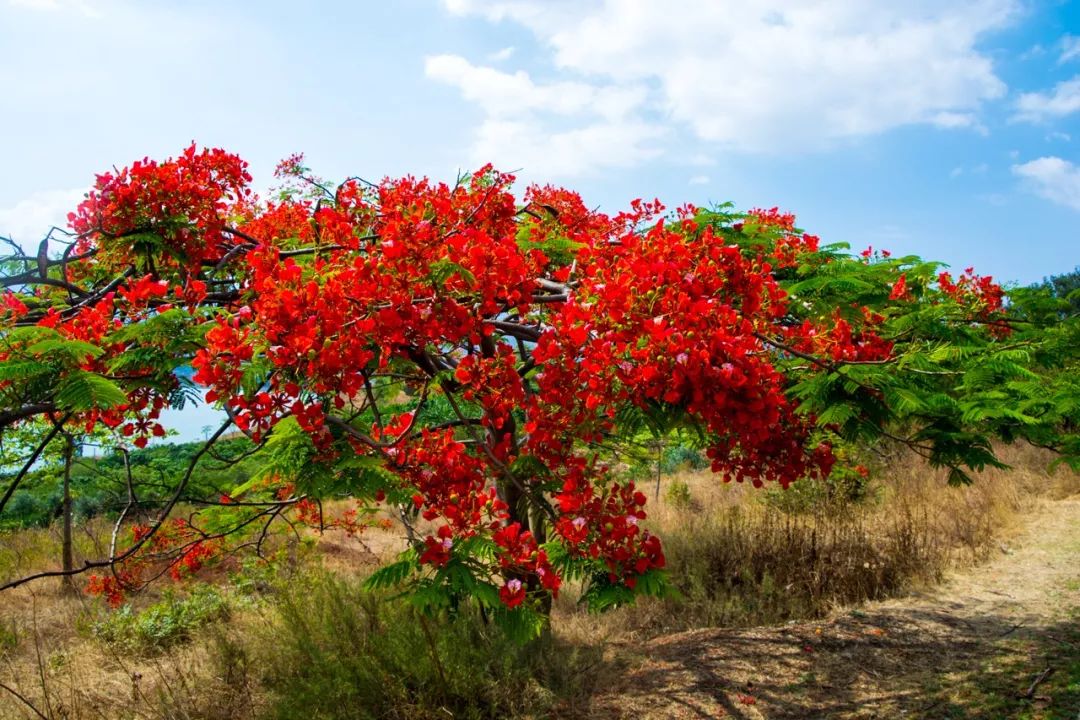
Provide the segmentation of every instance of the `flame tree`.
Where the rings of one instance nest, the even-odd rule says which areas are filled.
[[[449,185],[408,177],[373,183],[354,178],[332,186],[311,175],[298,155],[278,166],[284,187],[269,201],[254,196],[245,161],[222,150],[190,147],[174,160],[145,160],[102,176],[69,218],[69,231],[50,233],[34,258],[9,242],[0,328],[0,428],[6,434],[38,430],[0,489],[0,513],[50,440],[102,430],[138,447],[164,432],[158,415],[196,393],[225,410],[229,421],[210,436],[149,522],[125,523],[121,512],[107,557],[9,582],[8,588],[37,577],[90,573],[89,587],[114,599],[166,570],[179,577],[236,545],[259,545],[276,519],[358,530],[380,504],[403,523],[411,548],[372,578],[372,585],[406,584],[423,607],[438,608],[472,597],[506,623],[534,631],[565,578],[584,579],[588,603],[599,608],[662,589],[662,542],[646,528],[646,496],[615,473],[608,449],[639,428],[691,428],[702,438],[717,478],[761,484],[821,480],[839,468],[833,451],[839,444],[892,438],[948,471],[951,482],[968,482],[970,471],[999,465],[992,442],[1022,440],[1055,450],[1068,462],[1079,458],[1075,322],[1047,292],[1005,290],[970,270],[954,276],[935,263],[868,250],[858,256],[796,229],[794,217],[774,210],[681,207],[670,213],[658,202],[637,202],[614,216],[590,210],[573,191],[544,185],[511,194],[513,177],[486,167]],[[232,425],[250,437],[266,458],[267,471],[194,516],[171,517],[203,456]],[[323,515],[321,498],[353,497],[357,508],[333,518]]]

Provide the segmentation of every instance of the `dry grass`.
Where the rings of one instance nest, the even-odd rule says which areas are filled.
[[[939,718],[952,720],[1018,718],[1030,720],[1076,718],[1080,708],[1080,568],[1075,561],[1080,548],[1080,495],[1064,501],[1039,501],[1038,521],[1017,534],[1008,553],[997,552],[987,563],[952,574],[946,583],[913,595],[838,611],[821,620],[762,627],[701,629],[661,637],[636,645],[639,661],[628,671],[611,675],[582,717],[690,719],[709,717],[762,718]],[[1055,671],[1030,697],[1024,693],[1047,667]]]
[[[651,509],[650,525],[665,539],[673,581],[682,593],[681,599],[647,601],[600,616],[588,615],[574,603],[573,593],[565,593],[555,607],[554,631],[561,645],[588,648],[598,663],[592,673],[598,686],[624,671],[636,640],[695,627],[748,625],[820,617],[840,606],[903,593],[909,588],[936,583],[947,568],[977,563],[1008,542],[1038,498],[1061,498],[1080,492],[1080,476],[1066,471],[1047,473],[1050,456],[1030,449],[1006,448],[1004,455],[1014,470],[984,472],[970,488],[949,488],[943,477],[910,458],[894,459],[864,502],[846,505],[826,504],[791,512],[753,488],[720,484],[708,474],[684,474],[664,480],[686,482],[692,501],[691,507],[662,500]],[[277,619],[267,608],[247,608],[231,614],[228,622],[199,631],[190,642],[147,657],[131,657],[93,638],[87,627],[102,608],[85,598],[64,595],[53,580],[0,595],[0,682],[24,696],[46,718],[239,718],[264,716],[271,698],[251,664],[254,638],[264,638]],[[308,560],[340,575],[355,575],[394,552],[400,540],[393,533],[375,533],[358,540],[331,535],[320,541]],[[60,539],[54,530],[32,530],[4,536],[0,545],[0,578],[56,565]],[[100,557],[110,528],[95,520],[77,533],[78,557]],[[39,718],[9,692],[0,688],[0,718]],[[156,599],[153,593],[137,602],[143,605]],[[582,700],[569,697],[570,708]]]
[[[254,717],[260,706],[243,663],[232,662],[228,650],[249,628],[253,616],[233,618],[228,627],[208,628],[189,642],[158,655],[135,655],[90,638],[85,629],[96,610],[80,598],[38,595],[32,600],[41,615],[22,628],[17,646],[0,657],[0,681],[24,697],[45,717],[69,719],[111,718],[204,718],[208,720]],[[8,690],[0,701],[0,718],[39,717]]]
[[[775,502],[783,496],[741,485],[723,485],[707,474],[681,474],[665,479],[667,483],[685,482],[690,492],[690,505],[662,500],[651,509],[650,526],[664,539],[670,576],[682,597],[664,600],[646,599],[598,618],[583,613],[570,592],[557,604],[556,626],[582,640],[632,640],[701,627],[743,627],[825,616],[835,608],[888,597],[939,582],[947,569],[978,563],[1005,544],[1040,498],[1059,499],[1080,491],[1080,475],[1063,468],[1050,472],[1051,454],[1020,446],[1004,448],[1003,456],[1013,469],[985,471],[969,487],[949,487],[942,472],[930,470],[920,459],[905,454],[888,459],[888,470],[869,489],[868,497],[859,503],[813,502],[793,513],[790,502]]]
[[[0,683],[9,689],[0,687],[0,720],[14,718],[83,719],[173,720],[180,719],[223,720],[263,716],[267,697],[249,666],[248,653],[251,638],[264,638],[273,619],[269,610],[246,601],[226,621],[195,631],[190,641],[159,651],[139,653],[101,641],[94,636],[92,625],[110,613],[100,600],[66,591],[57,579],[43,579],[0,594]],[[362,538],[349,538],[336,531],[319,538],[308,535],[299,547],[280,538],[267,551],[281,550],[273,573],[284,577],[319,567],[341,575],[364,574],[395,550],[396,538],[390,533],[375,532]],[[61,541],[58,527],[5,534],[0,545],[0,580],[59,567]],[[79,528],[75,536],[75,563],[106,556],[112,524],[95,518]],[[166,578],[130,599],[138,612],[161,600],[163,593],[177,588]],[[234,558],[210,569],[200,579],[228,588],[239,565]],[[12,690],[30,703],[17,699]]]
[[[33,528],[12,532],[0,532],[0,583],[39,571],[58,567],[60,562],[62,540],[60,523],[55,523],[47,528]],[[105,518],[95,518],[75,526],[72,539],[75,564],[80,565],[84,559],[98,559],[108,555],[109,540],[112,526]]]

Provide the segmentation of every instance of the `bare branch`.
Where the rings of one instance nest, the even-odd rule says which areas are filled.
[[[54,424],[50,431],[34,451],[8,487],[0,501],[0,512],[2,512],[7,503],[13,495],[15,491],[24,478],[26,474],[37,461],[43,451],[62,429],[63,425],[70,417],[70,412],[60,421]]]
[[[93,569],[111,567],[133,555],[157,533],[180,500],[200,460],[208,450],[232,424],[231,419],[223,423],[192,458],[184,475],[175,491],[160,511],[157,518],[151,525],[147,533],[121,554],[109,559],[98,561],[84,561],[83,566],[69,571],[44,571],[10,581],[0,586],[0,591],[14,588],[35,580],[52,577],[64,577],[77,575]]]

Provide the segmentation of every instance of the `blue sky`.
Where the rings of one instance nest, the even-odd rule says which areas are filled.
[[[671,204],[732,200],[741,208],[776,205],[798,214],[802,226],[828,240],[914,253],[1024,284],[1080,265],[1080,2],[1004,0],[813,1],[742,0],[401,0],[393,2],[168,2],[112,0],[0,0],[0,117],[6,173],[0,174],[0,232],[32,245],[76,203],[96,172],[140,158],[173,155],[191,141],[228,148],[251,161],[257,186],[267,187],[275,161],[300,150],[325,178],[414,174],[446,179],[489,160],[529,181],[554,182],[578,189],[590,204],[615,212],[635,197],[658,197]]]

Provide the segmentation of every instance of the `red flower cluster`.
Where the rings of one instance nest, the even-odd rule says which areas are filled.
[[[490,484],[488,464],[481,458],[467,451],[465,443],[455,440],[451,430],[436,432],[425,429],[419,437],[390,448],[389,453],[393,460],[392,468],[416,491],[414,502],[426,521],[442,520],[456,535],[469,536],[475,533],[479,527],[499,522],[506,517],[506,504],[498,498],[494,487]]]
[[[140,552],[126,559],[116,567],[111,575],[101,576],[94,574],[89,577],[85,589],[86,594],[101,596],[113,607],[120,606],[128,593],[141,587],[150,579],[167,571],[172,580],[180,580],[197,572],[207,563],[218,557],[221,544],[219,540],[207,538],[206,534],[194,529],[184,518],[176,518],[153,531],[149,525],[136,524],[131,527],[131,540],[133,544],[141,544]]]
[[[163,367],[153,359],[173,338],[142,339],[119,335],[126,326],[145,319],[150,302],[169,293],[168,283],[145,276],[134,280],[117,284],[115,291],[106,293],[95,302],[82,305],[77,312],[61,313],[50,307],[35,325],[55,332],[54,338],[84,343],[76,353],[57,352],[47,335],[32,336],[10,343],[0,355],[0,361],[18,357],[41,362],[64,363],[60,370],[64,379],[78,373],[91,373],[109,378],[118,374],[114,369],[117,358],[124,358],[121,386],[126,385],[127,401],[113,407],[94,407],[73,413],[72,421],[90,432],[100,423],[111,429],[117,428],[138,447],[144,447],[150,438],[165,436],[165,430],[157,421],[178,383],[170,367]],[[16,380],[0,382],[0,388],[11,386]]]
[[[969,266],[955,282],[950,272],[942,272],[938,277],[938,285],[942,292],[953,299],[967,314],[971,321],[991,324],[991,332],[996,336],[1007,336],[1012,330],[1006,325],[994,323],[999,320],[1004,304],[1005,293],[1002,287],[989,276],[982,276],[975,274],[974,269]]]
[[[520,523],[515,522],[493,531],[492,539],[499,548],[498,561],[503,574],[510,579],[502,589],[502,593],[511,592],[511,599],[503,595],[503,600],[509,607],[513,607],[524,599],[524,589],[520,587],[510,587],[513,582],[523,577],[535,577],[543,588],[556,597],[561,585],[561,579],[549,562],[545,550],[539,549],[532,533],[528,530],[522,531]]]
[[[705,424],[715,438],[710,451],[714,468],[738,480],[776,478],[785,483],[811,473],[828,471],[827,456],[804,448],[807,428],[794,414],[784,391],[784,382],[761,340],[787,312],[786,296],[772,276],[770,262],[762,255],[747,255],[736,245],[727,244],[708,226],[702,227],[692,218],[693,208],[683,210],[677,223],[656,222],[645,232],[635,232],[636,225],[654,219],[662,205],[637,205],[635,212],[617,219],[626,229],[616,240],[580,250],[581,278],[572,298],[551,321],[551,328],[541,337],[533,356],[543,367],[538,379],[541,401],[536,411],[529,446],[539,457],[552,457],[582,439],[595,439],[609,428],[617,406],[629,402],[644,408],[658,402],[682,409]]]
[[[97,250],[95,267],[114,270],[130,265],[134,256],[152,257],[155,267],[181,266],[195,273],[203,261],[217,261],[235,243],[226,233],[226,212],[231,204],[250,197],[248,164],[236,156],[217,149],[198,152],[193,143],[180,157],[161,162],[145,159],[117,172],[98,175],[95,186],[76,210],[67,216],[71,227],[80,237],[77,253]],[[164,241],[163,249],[156,245]]]
[[[90,595],[103,597],[111,608],[116,608],[121,606],[126,598],[126,593],[133,584],[132,578],[124,570],[119,570],[113,575],[104,575],[92,574],[88,576],[85,592]]]
[[[644,494],[635,490],[633,483],[614,484],[607,488],[595,488],[581,471],[566,479],[560,493],[556,495],[561,515],[556,522],[555,529],[573,551],[601,561],[608,571],[610,583],[622,582],[632,589],[636,584],[636,578],[654,568],[664,568],[665,559],[658,539],[638,524],[646,518],[644,507],[647,499]]]
[[[892,343],[880,337],[874,328],[883,318],[869,313],[859,329],[854,329],[850,323],[836,311],[831,325],[821,329],[814,323],[808,320],[799,326],[787,328],[785,332],[787,339],[791,346],[802,352],[839,362],[879,361],[889,358],[893,348]]]

